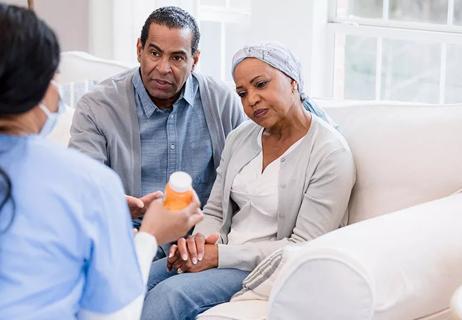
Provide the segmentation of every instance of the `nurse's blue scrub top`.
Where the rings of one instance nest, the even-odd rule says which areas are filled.
[[[38,136],[17,137],[0,134],[0,166],[10,176],[15,207],[14,220],[10,227],[0,235],[0,319],[75,319],[80,309],[101,313],[115,312],[130,303],[145,290],[134,247],[129,213],[120,180],[111,170],[79,153],[53,144]],[[11,218],[12,204],[10,200],[0,213],[1,231]],[[4,185],[0,186],[3,194]]]

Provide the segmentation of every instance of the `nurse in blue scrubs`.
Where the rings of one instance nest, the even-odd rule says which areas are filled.
[[[129,212],[120,180],[111,170],[75,151],[51,144],[43,136],[50,132],[63,108],[58,89],[53,79],[59,63],[59,44],[53,31],[30,10],[0,3],[0,319],[138,319],[141,311],[149,268],[158,244],[176,240],[202,218],[197,200],[181,212],[169,212],[163,209],[160,200],[153,202],[147,211],[139,232],[133,237]]]

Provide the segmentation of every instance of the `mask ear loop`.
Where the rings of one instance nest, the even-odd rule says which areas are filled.
[[[39,108],[44,112],[48,119],[50,116],[51,112],[44,103],[41,102],[39,105]]]
[[[61,85],[55,80],[53,79],[49,82],[54,86],[58,93],[58,108],[56,112],[51,112],[43,102],[40,103],[39,106],[44,113],[49,117],[51,113],[53,113],[62,114],[66,112],[67,106],[64,102],[62,95],[61,89]]]

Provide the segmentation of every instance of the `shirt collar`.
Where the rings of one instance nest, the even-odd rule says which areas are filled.
[[[158,108],[153,102],[149,96],[141,78],[140,71],[139,67],[134,74],[132,81],[135,91],[135,96],[138,98],[142,108],[144,111],[145,115],[149,118]]]
[[[192,74],[188,77],[188,78],[185,84],[183,93],[182,94],[179,99],[183,98],[191,107],[193,106],[198,88],[198,84],[196,79],[194,78]]]
[[[140,74],[140,69],[138,68],[133,77],[132,81],[136,94],[139,98],[142,107],[147,117],[151,117],[153,113],[157,110],[162,112],[163,110],[157,107],[150,97],[145,87]],[[195,98],[198,88],[197,80],[191,74],[188,78],[183,88],[179,97],[174,104],[176,104],[182,100],[185,100],[189,106],[193,106]]]

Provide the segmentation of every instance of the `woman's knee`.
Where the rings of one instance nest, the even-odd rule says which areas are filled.
[[[161,313],[162,315],[183,314],[187,309],[192,308],[190,304],[193,300],[189,296],[187,288],[182,281],[176,281],[175,277],[171,277],[159,283],[150,290],[148,292],[145,299],[143,314]]]
[[[163,281],[176,274],[175,272],[171,272],[167,271],[166,266],[166,259],[159,259],[161,260],[157,260],[152,263],[148,279],[147,287],[148,291],[152,289],[157,285]]]
[[[187,287],[184,281],[178,281],[177,276],[173,276],[164,280],[160,282],[152,289],[149,291],[153,291],[156,296],[161,297],[165,300],[168,299],[176,300],[181,298],[187,296]]]

